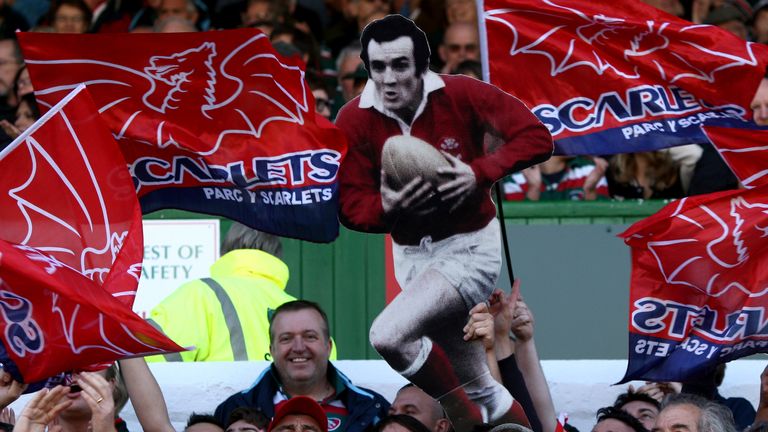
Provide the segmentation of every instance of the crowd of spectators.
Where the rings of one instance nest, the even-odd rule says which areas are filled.
[[[288,56],[296,56],[306,63],[308,80],[313,91],[318,112],[332,120],[342,105],[361,92],[368,77],[360,59],[359,33],[366,24],[389,13],[400,13],[413,19],[428,35],[432,53],[430,69],[445,74],[460,73],[480,78],[481,73],[476,8],[474,0],[122,0],[18,0],[1,2],[0,15],[0,147],[4,147],[40,115],[33,98],[24,96],[32,91],[22,56],[14,37],[14,30],[67,33],[148,32],[185,32],[248,27],[255,27],[269,34],[279,53]],[[617,155],[559,156],[509,177],[502,182],[505,199],[510,200],[564,200],[667,199],[737,188],[739,183],[708,142],[652,152]],[[742,38],[762,43],[768,43],[768,2],[740,0],[642,0],[654,7],[695,22],[719,26]]]
[[[365,432],[437,432],[467,431],[476,432],[548,432],[557,430],[559,421],[534,343],[534,317],[520,293],[520,282],[516,281],[510,295],[497,290],[488,302],[473,307],[464,330],[464,341],[483,345],[492,377],[508,389],[525,411],[528,424],[480,424],[455,429],[439,403],[413,384],[404,385],[390,402],[372,389],[362,388],[350,381],[330,360],[332,331],[324,311],[315,303],[303,300],[290,301],[277,307],[271,317],[267,331],[272,362],[257,378],[253,385],[232,395],[207,413],[190,413],[185,432],[324,432],[332,431]],[[161,389],[143,358],[132,358],[100,371],[73,374],[60,385],[37,392],[18,415],[8,408],[0,412],[0,429],[19,432],[43,432],[47,429],[68,432],[123,432],[128,430],[119,413],[129,398],[143,431],[167,432],[174,431]],[[746,399],[738,397],[724,398],[716,391],[725,376],[725,365],[720,365],[708,375],[687,383],[649,382],[637,389],[629,385],[610,407],[595,407],[594,432],[710,432],[763,431],[768,425],[768,367],[755,382],[760,388],[760,401],[756,411]],[[3,371],[0,375],[0,407],[6,407],[27,388]],[[308,415],[311,426],[279,427],[289,415]],[[566,431],[578,431],[565,420],[563,426]]]

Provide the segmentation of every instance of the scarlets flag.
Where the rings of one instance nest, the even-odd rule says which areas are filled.
[[[703,127],[706,136],[715,147],[724,160],[741,182],[745,188],[752,188],[768,183],[768,127],[760,127],[751,122],[747,123],[732,119],[708,120]]]
[[[119,144],[129,167],[144,214],[163,208],[176,208],[228,217],[255,228],[283,236],[329,243],[338,235],[337,208],[337,171],[347,149],[343,134],[322,117],[315,115],[313,98],[300,66],[287,63],[276,55],[267,36],[255,29],[171,34],[112,34],[74,35],[23,33],[18,35],[38,99],[44,107],[54,104],[79,83],[86,83],[97,106]]]
[[[629,366],[623,381],[639,379],[659,381],[686,381],[694,378],[718,364],[758,352],[768,352],[768,326],[765,321],[768,301],[768,186],[762,185],[753,189],[729,191],[687,198],[669,204],[657,213],[635,224],[621,235],[632,250],[629,337]]]
[[[42,380],[64,371],[79,370],[125,357],[184,350],[131,311],[131,307],[140,275],[143,249],[141,215],[131,179],[124,160],[110,132],[102,122],[91,99],[81,85],[0,153],[0,221],[0,321],[0,362],[18,381],[31,382]]]
[[[524,101],[552,133],[558,154],[606,154],[643,151],[691,143],[707,142],[699,127],[704,120],[715,118],[751,118],[749,104],[766,70],[768,46],[746,42],[717,27],[693,24],[634,0],[597,1],[579,0],[483,0],[480,32],[485,34],[486,79]]]

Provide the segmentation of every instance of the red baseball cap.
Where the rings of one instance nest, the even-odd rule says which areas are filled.
[[[281,402],[276,407],[276,411],[274,416],[268,427],[267,432],[272,432],[273,428],[279,424],[287,415],[306,415],[314,419],[320,427],[320,432],[328,432],[328,421],[324,410],[316,401],[309,397],[303,396],[296,396]]]

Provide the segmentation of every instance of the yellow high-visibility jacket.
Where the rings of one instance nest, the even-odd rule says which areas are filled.
[[[245,360],[269,360],[269,329],[268,310],[273,310],[283,303],[296,299],[284,291],[289,278],[289,270],[285,263],[276,257],[260,250],[242,249],[229,252],[216,261],[211,267],[211,277],[187,282],[167,297],[151,311],[150,321],[178,344],[183,347],[195,346],[193,350],[180,353],[147,357],[147,361],[222,361]],[[335,358],[335,347],[331,358]]]

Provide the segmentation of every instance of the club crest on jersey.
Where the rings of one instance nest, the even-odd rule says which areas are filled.
[[[449,150],[453,150],[458,148],[460,144],[459,143],[455,138],[449,137],[445,137],[440,143],[440,148],[447,151]]]
[[[337,418],[328,418],[328,430],[329,432],[337,430],[341,425],[341,419]]]

